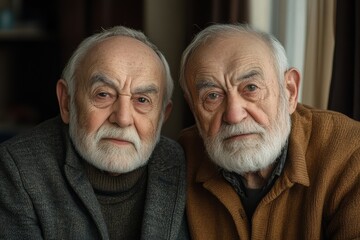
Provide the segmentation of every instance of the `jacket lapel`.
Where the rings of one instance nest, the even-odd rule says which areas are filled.
[[[98,230],[103,239],[109,239],[106,225],[102,215],[101,209],[97,199],[93,191],[92,187],[85,174],[84,169],[79,158],[72,145],[69,138],[67,148],[66,159],[64,169],[65,175],[69,183],[74,191],[82,202],[89,213],[91,217],[95,223]]]
[[[145,206],[142,230],[142,239],[177,239],[184,213],[185,203],[185,186],[184,182],[185,176],[184,166],[176,165],[170,166],[169,162],[174,162],[174,160],[168,160],[169,156],[160,156],[156,150],[149,162],[148,169],[148,175],[147,196]]]

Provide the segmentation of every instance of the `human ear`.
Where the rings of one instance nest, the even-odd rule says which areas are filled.
[[[170,100],[168,104],[167,104],[165,108],[164,121],[165,122],[168,118],[169,117],[172,110],[173,104],[171,100]]]
[[[298,99],[298,95],[300,80],[300,75],[299,71],[295,68],[291,68],[285,72],[285,86],[288,98],[288,105],[289,113],[292,114],[295,110],[297,105]]]
[[[62,79],[61,79],[57,81],[56,89],[57,97],[60,110],[61,117],[64,123],[68,124],[69,122],[70,114],[69,105],[70,101],[70,97],[68,93],[68,87],[66,82]]]

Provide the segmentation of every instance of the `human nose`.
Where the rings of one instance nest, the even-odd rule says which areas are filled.
[[[228,124],[236,124],[240,122],[245,118],[246,118],[248,114],[246,108],[246,101],[240,96],[229,96],[228,94],[225,111],[223,114],[223,121],[227,123]]]
[[[115,123],[120,127],[127,127],[133,124],[133,118],[131,112],[131,97],[127,95],[119,95],[118,99],[116,101],[113,106],[111,116],[110,114],[109,120],[111,123]]]

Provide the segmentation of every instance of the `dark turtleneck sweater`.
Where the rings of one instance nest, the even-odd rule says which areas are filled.
[[[95,193],[101,207],[102,213],[108,229],[110,239],[140,239],[141,234],[142,220],[146,194],[147,172],[146,166],[137,169],[131,172],[114,176],[98,169],[89,164],[85,164],[86,173]]]

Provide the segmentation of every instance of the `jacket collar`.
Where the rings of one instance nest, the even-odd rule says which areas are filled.
[[[306,186],[310,186],[310,181],[307,169],[307,165],[305,157],[310,138],[312,126],[311,127],[312,117],[309,111],[306,111],[304,107],[300,104],[299,104],[296,111],[293,114],[291,118],[292,120],[292,125],[291,132],[289,140],[288,159],[288,163],[285,167],[285,176],[290,182],[294,183],[298,183]]]
[[[102,238],[103,239],[109,239],[108,234],[107,228],[102,214],[101,209],[92,187],[86,176],[84,168],[82,161],[80,157],[74,148],[70,139],[68,132],[68,127],[65,125],[63,133],[65,137],[66,147],[66,156],[64,169],[65,175],[70,184],[72,188],[80,199],[90,214],[95,223]]]
[[[183,219],[185,204],[185,181],[186,177],[185,172],[184,158],[182,154],[170,157],[175,157],[175,159],[170,159],[167,147],[166,148],[163,136],[157,145],[148,163],[148,173],[147,192],[143,218],[142,235],[142,239],[176,239],[179,233],[179,228]],[[81,159],[73,146],[68,133],[68,128],[65,126],[64,133],[67,146],[65,168],[65,174],[70,184],[89,212],[97,227],[103,239],[108,239],[108,231],[97,199],[91,185],[86,176],[84,167]]]
[[[183,163],[184,159],[182,154],[178,155],[168,153],[169,149],[167,149],[164,138],[161,138],[160,142],[157,145],[148,164],[148,180],[147,193],[144,213],[142,231],[142,239],[177,239],[183,218],[185,206],[185,181],[186,177],[185,172],[185,166]]]

